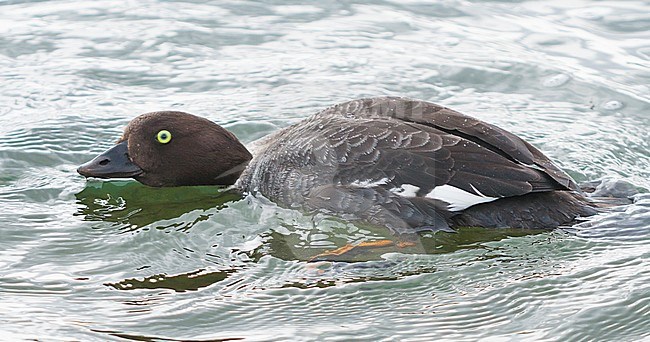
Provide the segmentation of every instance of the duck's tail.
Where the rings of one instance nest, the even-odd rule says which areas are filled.
[[[495,201],[470,207],[457,215],[450,218],[450,226],[454,227],[463,226],[488,227],[505,227],[535,229],[550,229],[574,224],[578,222],[580,218],[591,216],[601,212],[632,203],[632,197],[639,192],[638,188],[630,183],[621,180],[611,179],[603,179],[581,184],[582,193],[571,191],[557,191],[530,193],[525,195],[500,199]]]
[[[579,218],[595,215],[598,211],[598,206],[579,193],[568,191],[554,191],[548,192],[529,193],[525,195],[500,199],[495,201],[474,206],[451,218],[451,226],[470,226],[494,228],[508,227],[530,229],[551,229],[575,223]]]
[[[632,203],[632,197],[638,193],[639,193],[639,189],[630,183],[619,179],[605,178],[597,180],[581,183],[580,186],[585,195],[596,207],[605,209],[630,204]]]

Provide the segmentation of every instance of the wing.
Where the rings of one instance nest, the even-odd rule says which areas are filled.
[[[450,210],[457,211],[479,203],[488,202],[499,198],[517,196],[532,192],[577,189],[571,178],[556,167],[539,151],[511,133],[468,116],[429,103],[398,98],[379,98],[354,101],[332,107],[321,113],[325,117],[332,117],[332,111],[339,113],[338,122],[333,122],[321,133],[329,140],[328,152],[338,158],[337,169],[334,175],[334,183],[346,186],[368,187],[377,186],[404,197],[428,198],[448,203]]]

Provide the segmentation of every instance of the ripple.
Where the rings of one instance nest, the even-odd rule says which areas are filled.
[[[558,87],[563,85],[567,83],[570,79],[571,78],[567,75],[563,74],[559,74],[552,76],[548,77],[543,81],[543,85],[550,88],[554,87]]]
[[[617,110],[623,108],[624,104],[622,102],[614,100],[613,100],[605,102],[602,106],[603,108],[609,110]]]

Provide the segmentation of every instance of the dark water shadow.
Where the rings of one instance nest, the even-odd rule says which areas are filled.
[[[158,274],[145,277],[143,279],[129,278],[116,283],[107,283],[103,285],[119,290],[158,289],[169,289],[178,292],[196,291],[200,289],[222,281],[237,270],[237,268],[233,268],[225,270],[207,272],[202,269],[195,271],[176,275]]]
[[[125,333],[117,331],[110,330],[96,329],[89,329],[94,332],[100,333],[130,341],[156,342],[160,341],[167,342],[216,342],[237,341],[246,340],[242,337],[235,337],[211,339],[182,339],[168,338],[157,336],[140,335]]]
[[[159,221],[172,219],[194,210],[201,210],[206,211],[213,208],[221,209],[226,207],[228,203],[241,200],[242,196],[238,193],[214,186],[157,188],[149,187],[133,181],[105,181],[101,182],[88,182],[85,188],[75,195],[80,206],[75,216],[82,216],[85,221],[100,221],[116,223],[122,230],[133,231]],[[197,223],[208,219],[211,214],[201,215],[192,222],[181,222],[160,228],[174,228],[181,231],[189,229]]]

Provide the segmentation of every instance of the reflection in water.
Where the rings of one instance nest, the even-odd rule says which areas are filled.
[[[215,187],[196,187],[154,188],[145,186],[133,181],[106,181],[102,182],[89,182],[86,188],[77,194],[78,203],[82,205],[76,215],[82,215],[86,221],[105,221],[119,224],[120,229],[135,230],[157,222],[177,218],[190,211],[199,210],[206,212],[210,209],[222,209],[230,202],[241,200],[240,194]],[[481,243],[515,237],[541,233],[544,230],[498,229],[472,228],[468,227],[457,229],[455,233],[443,232],[424,232],[417,235],[401,236],[391,235],[387,229],[362,223],[356,223],[365,236],[354,243],[369,240],[387,240],[393,243],[378,247],[354,249],[342,255],[332,255],[318,261],[333,261],[358,262],[381,259],[381,255],[390,252],[398,252],[406,254],[433,254],[448,253],[463,249],[480,248]],[[283,260],[293,260],[310,261],[317,255],[345,245],[349,242],[344,232],[334,229],[322,229],[321,225],[327,225],[341,220],[325,220],[309,229],[317,232],[332,243],[325,246],[315,246],[311,241],[306,241],[308,234],[298,228],[283,224],[281,229],[272,229],[260,234],[262,244],[247,252],[242,252],[252,261],[256,261],[265,255],[271,255]],[[180,231],[186,231],[199,222],[208,220],[214,212],[194,216],[192,221],[177,220],[165,226],[159,225],[158,229],[174,228]],[[236,248],[232,248],[232,252],[243,253]]]
[[[136,230],[158,221],[172,219],[194,210],[200,210],[205,211],[212,208],[220,209],[225,207],[227,203],[240,200],[242,195],[213,186],[196,187],[156,188],[148,187],[134,181],[103,181],[101,182],[89,182],[85,188],[76,195],[77,203],[82,205],[76,215],[84,216],[84,220],[113,222],[119,224],[121,229]],[[208,219],[211,214],[200,215],[192,222],[178,222],[158,227],[159,229],[172,228],[183,231],[189,229],[197,223]]]
[[[416,274],[435,272],[429,267],[402,270],[382,257],[387,253],[418,254],[436,254],[449,253],[463,249],[483,248],[484,243],[514,237],[542,233],[543,231],[508,229],[460,228],[455,233],[443,232],[426,232],[411,236],[393,236],[386,228],[360,223],[353,224],[334,218],[323,220],[309,227],[295,227],[280,219],[281,226],[256,234],[257,245],[251,248],[230,247],[230,257],[240,261],[237,266],[221,265],[217,271],[201,269],[175,275],[160,273],[147,276],[141,279],[131,278],[104,284],[117,290],[156,289],[170,289],[177,292],[195,291],[221,282],[234,274],[244,272],[268,256],[287,261],[319,261],[311,264],[307,263],[296,274],[297,278],[288,277],[277,283],[251,286],[258,289],[279,288],[323,288],[345,283],[398,280]],[[133,181],[104,181],[89,183],[76,197],[80,206],[76,215],[82,216],[87,221],[102,221],[115,223],[119,230],[134,231],[153,224],[158,229],[172,228],[179,231],[186,231],[199,222],[208,220],[220,210],[209,211],[209,209],[224,209],[228,204],[242,199],[240,194],[215,187],[150,188]],[[341,255],[325,255],[315,260],[314,257],[350,243],[381,240],[385,239],[393,243],[378,247],[354,249]],[[195,215],[189,220],[177,219],[184,214],[199,209],[203,214]],[[333,229],[337,224],[342,227],[353,227],[357,234],[352,234],[346,229]],[[309,241],[316,232],[320,237],[318,241]],[[165,226],[161,222],[176,218]],[[355,263],[346,266],[337,262]],[[322,241],[330,242],[323,246]],[[360,266],[365,272],[359,272]]]

